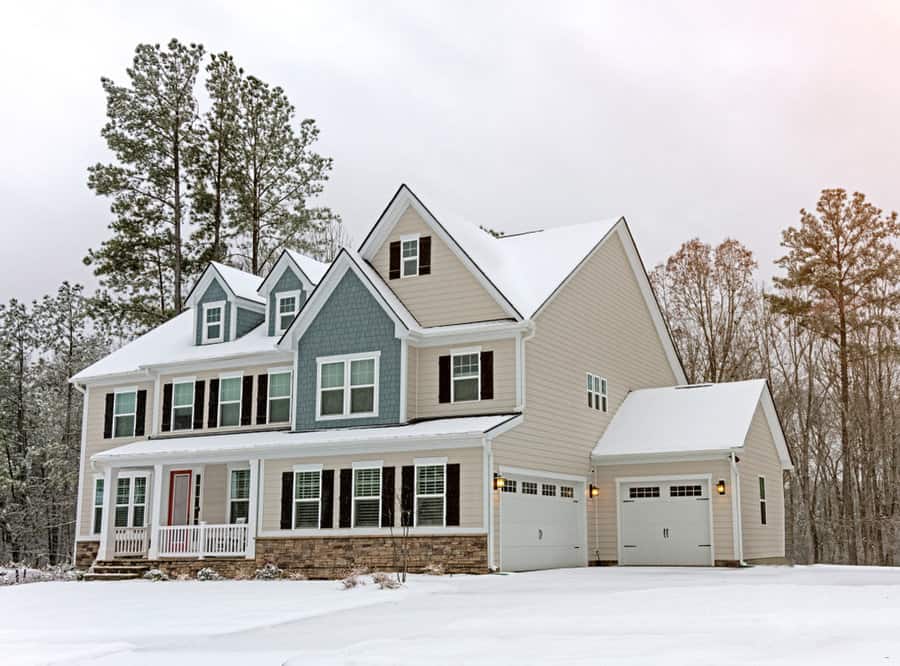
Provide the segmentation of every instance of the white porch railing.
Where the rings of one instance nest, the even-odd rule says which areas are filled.
[[[248,534],[248,524],[228,524],[214,525],[201,524],[188,526],[159,526],[159,557],[173,557],[244,556],[247,550]]]
[[[130,555],[145,555],[147,548],[148,527],[114,527],[114,554],[123,556]]]

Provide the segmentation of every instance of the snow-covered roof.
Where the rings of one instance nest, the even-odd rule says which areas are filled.
[[[248,300],[263,303],[264,299],[256,292],[263,279],[258,276],[218,262],[209,262],[223,278],[235,296]]]
[[[317,284],[322,278],[329,267],[330,263],[322,262],[296,251],[288,249],[286,252],[313,284]]]
[[[229,358],[264,352],[277,352],[276,338],[267,336],[265,326],[260,325],[236,340],[208,345],[196,345],[193,310],[187,310],[127,344],[79,372],[71,380],[76,381],[135,372],[161,365]]]
[[[765,380],[758,379],[728,383],[689,385],[634,390],[628,394],[593,451],[594,458],[661,455],[666,454],[696,454],[743,448],[756,409],[761,401],[783,465],[791,467],[790,458]]]
[[[444,446],[449,441],[462,441],[492,436],[514,424],[518,414],[447,418],[394,426],[319,430],[307,432],[267,431],[244,433],[157,438],[136,442],[101,452],[91,457],[96,462],[128,462],[149,459],[157,460],[169,458],[210,460],[232,458],[243,455],[256,456],[264,453],[269,456],[287,455],[293,456],[338,454],[362,451],[372,446],[380,452],[390,451],[392,443],[407,450],[419,443],[440,441]]]

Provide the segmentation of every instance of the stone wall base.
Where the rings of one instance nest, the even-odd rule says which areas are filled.
[[[747,559],[745,563],[755,565],[789,565],[791,566],[795,563],[789,558],[781,556],[779,557],[756,558]]]
[[[99,541],[77,541],[75,549],[75,560],[74,564],[77,569],[88,569],[94,562],[97,556],[99,548]]]

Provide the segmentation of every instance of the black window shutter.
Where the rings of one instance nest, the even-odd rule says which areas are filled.
[[[207,426],[210,428],[216,428],[218,424],[218,409],[219,387],[219,379],[210,379],[210,387],[208,413]]]
[[[383,467],[381,477],[381,527],[387,527],[394,526],[395,486],[395,467]]]
[[[199,380],[195,382],[195,389],[193,415],[193,428],[199,430],[203,428],[203,409],[205,402],[205,390],[206,382],[203,380]]]
[[[260,374],[257,378],[257,410],[256,421],[257,425],[262,425],[267,423],[267,403],[268,397],[267,392],[268,374]]]
[[[172,403],[173,387],[172,383],[166,383],[163,387],[162,421],[161,425],[161,429],[163,432],[167,432],[171,430],[171,415]]]
[[[493,351],[483,351],[480,355],[481,391],[481,399],[486,400],[493,399]]]
[[[113,414],[115,397],[115,393],[107,393],[105,397],[104,433],[104,438],[112,438],[113,422]]]
[[[401,526],[411,526],[413,525],[415,468],[413,465],[407,465],[402,467],[401,491]]]
[[[243,427],[251,424],[252,416],[252,400],[253,380],[253,376],[244,376],[242,382],[241,419],[240,423]]]
[[[447,403],[451,402],[451,355],[439,356],[439,403]]]
[[[446,511],[446,526],[459,526],[460,522],[460,464],[446,464],[446,500],[447,504]]]
[[[419,275],[425,275],[430,274],[431,258],[431,236],[425,236],[419,238]]]
[[[139,390],[137,393],[135,423],[135,436],[143,436],[145,433],[146,408],[147,394],[147,390]]]
[[[320,528],[333,528],[333,510],[334,488],[334,470],[329,469],[327,470],[322,470],[321,477],[321,499],[320,522]]]
[[[400,267],[401,259],[401,245],[400,241],[395,241],[390,243],[389,250],[389,279],[397,279],[401,277]]]
[[[291,470],[282,473],[281,504],[280,529],[292,529],[293,501],[293,496],[294,474]]]
[[[339,508],[339,527],[348,529],[351,525],[351,518],[353,469],[340,469],[340,485]]]

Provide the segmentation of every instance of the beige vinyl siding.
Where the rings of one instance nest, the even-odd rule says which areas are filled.
[[[510,318],[505,311],[440,237],[430,228],[412,208],[407,208],[386,240],[374,255],[373,266],[422,326],[436,326]],[[431,273],[427,275],[389,280],[389,244],[411,233],[431,236]]]
[[[460,528],[482,528],[483,506],[483,467],[482,448],[473,448],[441,450],[437,451],[364,454],[318,458],[264,460],[263,475],[263,515],[261,521],[262,531],[280,531],[281,477],[283,472],[292,470],[295,464],[322,464],[324,469],[335,469],[333,517],[334,527],[338,528],[340,489],[340,469],[351,468],[354,462],[381,460],[385,467],[395,467],[395,516],[399,516],[402,466],[414,464],[416,458],[446,457],[449,463],[460,463]],[[328,530],[323,530],[322,534],[327,536]]]
[[[730,467],[727,460],[717,461],[707,461],[598,466],[594,470],[594,483],[599,489],[599,496],[588,500],[588,543],[590,560],[618,561],[616,486],[615,479],[624,477],[667,476],[696,474],[701,475],[712,474],[710,489],[713,515],[713,536],[714,558],[718,560],[734,560],[732,517],[732,500],[730,490],[722,497],[715,492],[715,483],[722,478],[730,485]]]
[[[406,420],[410,421],[417,418],[419,381],[418,383],[419,364],[418,359],[418,349],[407,344],[406,348],[407,358],[406,368],[407,378],[406,411]]]
[[[193,433],[210,432],[225,432],[239,430],[248,430],[256,426],[257,410],[258,375],[267,374],[270,369],[277,368],[292,368],[293,359],[289,356],[282,361],[263,366],[239,367],[200,372],[183,372],[164,375],[160,376],[160,399],[162,399],[164,385],[180,378],[194,377],[196,381],[206,381],[203,410],[203,427],[198,430],[180,430],[161,433],[167,436],[172,435],[189,435]],[[210,379],[218,379],[220,376],[243,371],[244,376],[253,376],[251,419],[251,426],[222,427],[208,428],[210,389]],[[289,427],[290,421],[282,423],[274,424],[265,424],[261,426],[266,428],[277,427]],[[158,416],[160,429],[162,425],[162,404]],[[291,381],[292,388],[296,383]]]
[[[104,439],[105,402],[107,393],[114,393],[116,389],[134,386],[139,390],[147,390],[147,398],[145,432],[149,434],[152,426],[153,392],[153,383],[124,382],[121,386],[96,386],[88,388],[86,431],[86,439],[84,445],[83,466],[80,471],[83,480],[82,487],[82,495],[79,500],[80,522],[80,537],[95,537],[92,533],[92,524],[94,489],[94,478],[97,473],[92,469],[90,459],[95,454],[136,441],[144,439],[146,437],[127,438],[123,437]]]
[[[494,341],[438,347],[410,348],[410,354],[416,356],[416,361],[410,365],[410,372],[417,371],[417,377],[407,385],[417,387],[415,395],[411,394],[408,400],[409,418],[428,418],[511,411],[516,408],[516,393],[515,386],[516,364],[515,355],[516,339],[504,339]],[[479,348],[483,351],[494,351],[493,368],[494,398],[489,400],[469,401],[454,403],[439,403],[439,356],[450,355],[454,349]]]
[[[535,335],[525,342],[525,400],[524,423],[494,440],[494,461],[499,464],[587,476],[590,468],[590,453],[629,390],[640,388],[673,385],[676,379],[618,235],[613,233],[535,318]],[[589,372],[608,378],[609,411],[605,413],[588,408],[585,375]]]
[[[743,536],[744,560],[784,556],[784,509],[783,474],[770,429],[761,405],[758,405],[752,421],[743,452],[739,454],[738,466],[741,488],[741,517]],[[759,482],[757,478],[761,475],[766,477],[767,513],[767,525],[762,525],[760,519]]]

